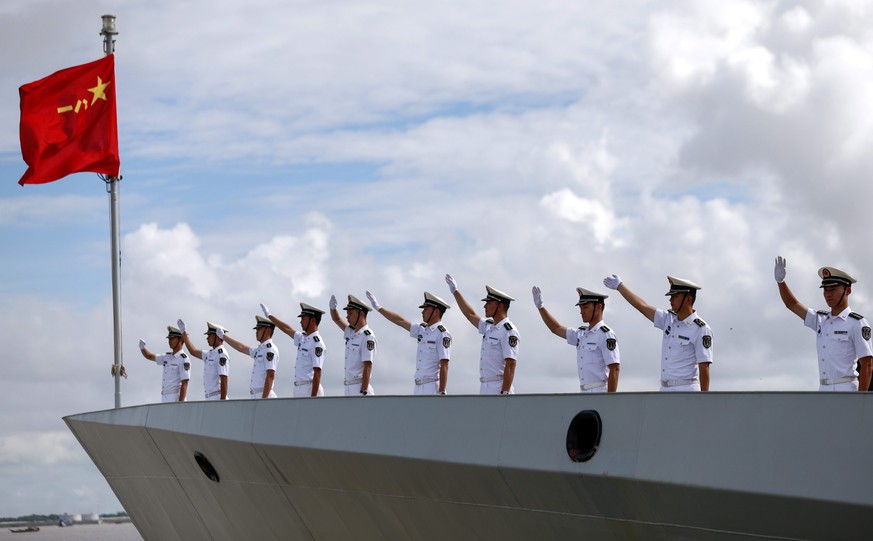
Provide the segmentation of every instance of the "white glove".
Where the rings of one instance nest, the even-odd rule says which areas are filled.
[[[216,333],[215,333],[218,338],[222,340],[224,339],[225,332],[221,327],[217,327],[216,329]]]
[[[449,274],[446,274],[445,279],[448,285],[449,289],[452,294],[456,292],[458,288],[456,280]]]
[[[262,303],[260,303],[260,307],[266,318],[269,318],[271,314],[270,313],[266,305]]]
[[[329,306],[330,310],[335,310],[337,307],[337,300],[335,296],[336,295],[331,295],[331,297],[329,301]]]
[[[622,282],[621,278],[616,273],[604,278],[603,282],[606,287],[610,289],[616,290]]]
[[[375,311],[379,311],[381,309],[381,305],[379,304],[377,300],[370,291],[365,291],[366,295]]]
[[[786,272],[787,260],[780,256],[777,256],[775,261],[774,276],[777,283],[783,283],[786,277]]]
[[[541,290],[539,286],[532,286],[532,293],[535,306],[539,309],[543,307],[543,300]]]
[[[139,348],[140,350],[144,350],[146,347],[146,343],[144,340],[140,339],[139,342]]]
[[[182,319],[178,319],[177,321],[177,325],[182,334],[186,333],[186,326],[183,320]]]

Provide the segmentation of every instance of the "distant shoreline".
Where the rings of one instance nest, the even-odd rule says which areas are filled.
[[[0,528],[15,528],[23,526],[58,526],[58,520],[42,519],[44,520],[26,521],[8,521],[0,522]],[[132,522],[128,516],[111,516],[109,517],[100,517],[100,523],[105,524],[118,524]],[[74,522],[72,526],[83,524],[98,524],[97,522],[91,521],[82,521],[80,522]]]

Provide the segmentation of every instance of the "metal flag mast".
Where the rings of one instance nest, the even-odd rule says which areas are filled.
[[[121,317],[120,262],[119,221],[119,189],[118,184],[122,177],[106,176],[99,174],[100,178],[105,182],[110,204],[111,240],[112,279],[114,345],[114,362],[112,371],[115,382],[115,408],[121,408],[121,380],[123,368]],[[106,56],[113,54],[115,49],[115,38],[117,34],[114,15],[102,15],[102,22],[103,50]]]

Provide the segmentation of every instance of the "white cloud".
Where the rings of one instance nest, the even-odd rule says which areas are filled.
[[[0,467],[23,463],[43,465],[50,465],[81,460],[82,451],[74,437],[68,432],[50,431],[52,432],[19,433],[0,437]]]

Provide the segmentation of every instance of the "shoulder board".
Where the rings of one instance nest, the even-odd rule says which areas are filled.
[[[268,348],[272,348],[272,344],[273,343],[269,342],[265,344],[265,347]]]
[[[321,341],[319,336],[318,335],[316,335],[312,337],[315,342],[319,342]]]
[[[674,311],[675,310],[670,309],[667,312],[674,315],[678,314]]]
[[[494,324],[494,322],[493,318],[487,318],[486,321],[489,324]]]
[[[504,324],[504,328],[507,330],[512,330],[513,328],[512,324],[508,322]]]
[[[702,320],[700,318],[696,318],[694,321],[698,326],[702,327],[706,326],[706,323]]]
[[[864,316],[860,314],[853,312],[852,311],[849,315],[849,317],[854,318],[852,319],[860,320],[864,318]]]
[[[188,357],[187,356],[184,352],[183,352],[182,351],[180,355],[183,359]]]
[[[217,351],[218,351],[219,354],[223,354],[224,352],[222,348],[220,346]]]
[[[601,328],[602,331],[605,332],[609,332],[612,330],[605,325],[602,325]]]
[[[371,331],[367,330],[364,330],[364,334],[368,336],[372,334]]]
[[[437,328],[440,332],[446,332],[446,328],[442,325],[438,325]]]
[[[831,312],[827,310],[818,310],[816,313],[820,315],[827,315]]]
[[[588,327],[584,325],[577,328],[580,330],[587,330],[588,328]]]

